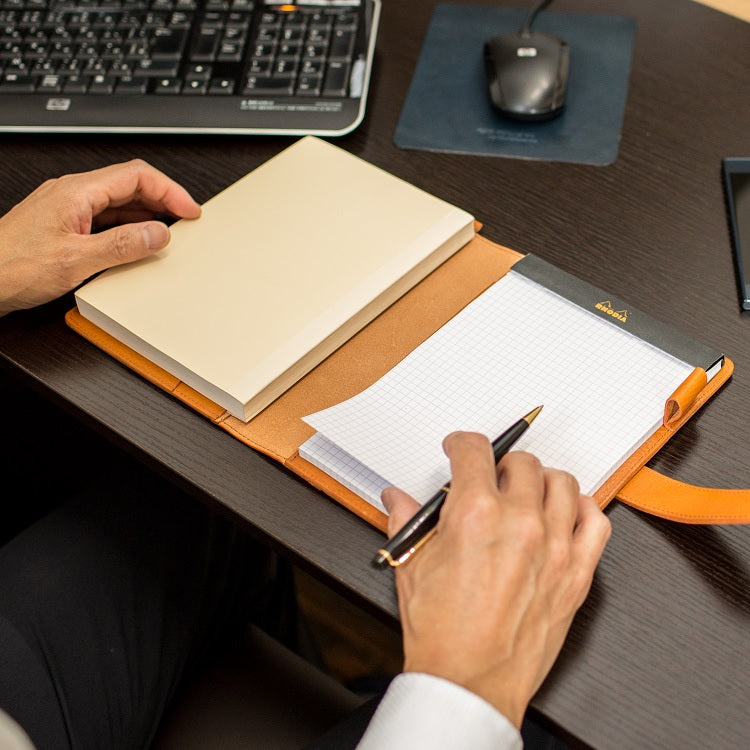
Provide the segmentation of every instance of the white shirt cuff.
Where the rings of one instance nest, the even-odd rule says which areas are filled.
[[[0,747],[4,750],[34,750],[32,743],[21,727],[6,713],[0,708]]]
[[[431,675],[419,673],[402,673],[392,681],[356,750],[417,750],[421,748],[436,750],[467,748],[474,750],[521,750],[522,744],[520,733],[505,716],[480,697],[454,683]]]

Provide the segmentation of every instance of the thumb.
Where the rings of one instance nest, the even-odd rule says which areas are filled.
[[[147,256],[163,248],[169,243],[170,233],[166,225],[157,221],[144,222],[124,224],[89,236],[88,241],[94,248],[91,259],[96,261],[100,268],[118,265],[134,261]]]
[[[419,503],[407,493],[395,487],[389,487],[384,489],[381,495],[381,499],[389,514],[388,521],[388,536],[391,537],[418,511],[420,507]]]

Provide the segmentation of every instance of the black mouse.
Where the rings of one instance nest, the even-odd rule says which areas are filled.
[[[565,40],[553,35],[535,32],[519,33],[496,35],[486,41],[484,47],[484,60],[490,97],[495,108],[508,117],[519,120],[545,120],[559,115],[563,110],[566,98],[569,70],[569,49]]]

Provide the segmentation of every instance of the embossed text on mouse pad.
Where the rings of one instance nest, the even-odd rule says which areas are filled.
[[[553,120],[542,122],[518,122],[505,117],[494,109],[489,98],[482,55],[484,41],[491,35],[517,31],[524,19],[527,10],[473,6],[444,3],[437,6],[433,14],[394,136],[395,145],[403,148],[602,165],[610,164],[616,160],[627,95],[629,73],[636,28],[635,19],[619,16],[543,11],[534,20],[534,30],[558,35],[567,41],[570,48],[570,73],[565,111]]]

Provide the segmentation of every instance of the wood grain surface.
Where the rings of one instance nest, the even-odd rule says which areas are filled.
[[[392,137],[434,4],[425,0],[385,0],[367,116],[361,128],[337,142],[346,149],[472,212],[483,224],[486,237],[523,252],[535,253],[726,352],[737,363],[734,378],[649,465],[676,478],[704,485],[750,487],[750,319],[739,310],[721,175],[721,158],[750,155],[750,25],[689,0],[557,0],[554,10],[610,13],[637,18],[637,33],[619,156],[613,165],[604,167],[404,151],[393,146]],[[750,689],[750,528],[683,526],[648,518],[615,502],[608,511],[615,531],[597,574],[591,595],[577,618],[560,659],[532,708],[575,746],[624,750],[648,748],[736,748],[750,745],[747,699]],[[398,627],[391,577],[368,567],[380,534],[320,494],[115,363],[64,327],[63,316],[71,297],[40,309],[0,319],[0,363],[48,398],[200,498],[242,519],[247,529],[394,629]],[[140,156],[177,178],[202,202],[289,144],[289,139],[265,137],[170,137],[5,135],[0,138],[0,211],[5,211],[46,178]]]

